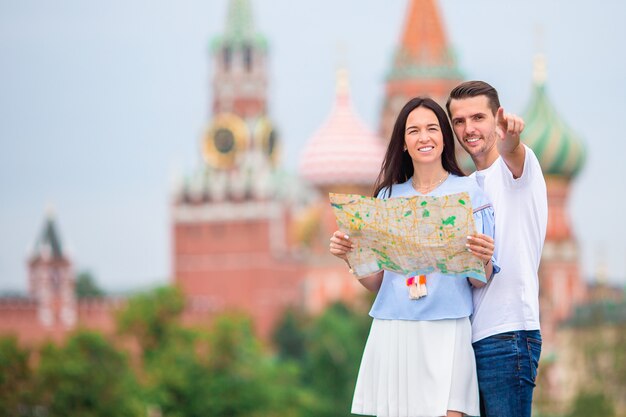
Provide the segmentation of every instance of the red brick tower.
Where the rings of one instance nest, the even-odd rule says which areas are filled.
[[[195,322],[206,319],[207,315],[231,309],[243,310],[252,315],[261,334],[266,336],[285,306],[299,302],[301,268],[292,255],[289,242],[290,212],[298,187],[276,169],[277,137],[267,114],[267,41],[254,30],[250,3],[245,0],[230,0],[225,32],[213,42],[213,115],[202,141],[202,155],[205,161],[175,193],[172,209],[174,279],[188,297],[187,320]]]
[[[572,230],[567,205],[571,183],[583,166],[585,158],[585,149],[583,143],[578,137],[561,119],[548,97],[545,84],[546,76],[545,62],[542,56],[535,58],[534,85],[532,96],[524,117],[526,125],[522,138],[523,142],[532,148],[539,160],[546,179],[549,211],[546,238],[539,273],[541,318],[542,334],[544,338],[544,352],[547,357],[553,352],[555,333],[560,322],[570,317],[574,306],[583,302],[586,296],[586,286],[581,276],[579,264],[580,257],[578,244]]]
[[[10,296],[0,297],[0,334],[11,334],[27,345],[35,345],[46,340],[62,341],[67,335],[77,327],[97,329],[110,335],[115,332],[115,318],[113,311],[124,303],[123,299],[110,297],[77,299],[75,289],[75,280],[72,260],[63,248],[54,217],[49,213],[27,261],[29,286],[27,296]]]
[[[42,231],[34,246],[32,254],[28,261],[29,277],[29,295],[37,303],[37,316],[40,324],[52,332],[63,332],[74,327],[77,321],[77,306],[75,292],[74,274],[71,260],[63,250],[60,238],[56,228],[53,216],[50,212],[47,217]]]
[[[405,18],[404,28],[400,38],[400,43],[395,52],[392,67],[386,78],[385,94],[379,130],[381,137],[387,141],[390,136],[396,116],[403,105],[412,97],[423,95],[430,96],[443,106],[451,90],[463,80],[463,76],[457,66],[454,52],[448,43],[445,31],[436,0],[410,0]]]

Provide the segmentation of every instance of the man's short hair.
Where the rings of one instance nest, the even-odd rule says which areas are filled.
[[[449,116],[452,117],[450,113],[450,104],[453,99],[462,99],[475,97],[483,95],[487,97],[489,106],[492,111],[493,115],[495,115],[500,105],[498,94],[495,88],[483,81],[467,81],[459,85],[452,90],[446,103],[446,108]]]

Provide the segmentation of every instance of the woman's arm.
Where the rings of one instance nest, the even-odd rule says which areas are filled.
[[[365,287],[368,290],[372,292],[378,292],[381,286],[383,277],[384,271],[379,271],[379,272],[359,279],[359,283]]]

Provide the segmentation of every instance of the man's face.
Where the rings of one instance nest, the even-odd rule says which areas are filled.
[[[475,160],[487,157],[493,152],[497,152],[496,141],[499,136],[496,131],[496,122],[495,117],[489,106],[488,98],[483,95],[479,96],[461,99],[453,99],[450,103],[450,109],[451,121],[454,132],[460,144],[470,155]]]

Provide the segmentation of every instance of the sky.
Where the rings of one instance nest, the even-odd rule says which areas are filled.
[[[224,29],[227,0],[112,0],[107,2],[22,0],[0,0],[0,292],[24,291],[27,287],[26,259],[42,227],[48,208],[54,211],[64,247],[69,251],[77,271],[90,270],[102,288],[112,292],[136,290],[171,280],[170,195],[174,176],[189,173],[200,164],[200,137],[210,119],[212,61],[209,42]],[[573,184],[569,204],[574,232],[580,244],[582,273],[588,280],[601,265],[612,282],[626,284],[626,222],[622,220],[626,196],[622,166],[626,145],[621,129],[626,107],[626,55],[624,51],[626,2],[615,0],[596,2],[577,0],[439,0],[439,4],[447,33],[466,79],[484,79],[496,87],[506,111],[523,114],[532,89],[532,58],[540,51],[547,57],[547,92],[562,118],[585,142],[588,153],[585,167]],[[257,29],[268,39],[270,55],[270,114],[281,133],[284,169],[296,173],[300,150],[329,114],[333,99],[335,72],[339,64],[348,68],[355,111],[373,131],[378,127],[385,78],[402,29],[407,0],[318,0],[309,2],[288,0],[251,0]]]

